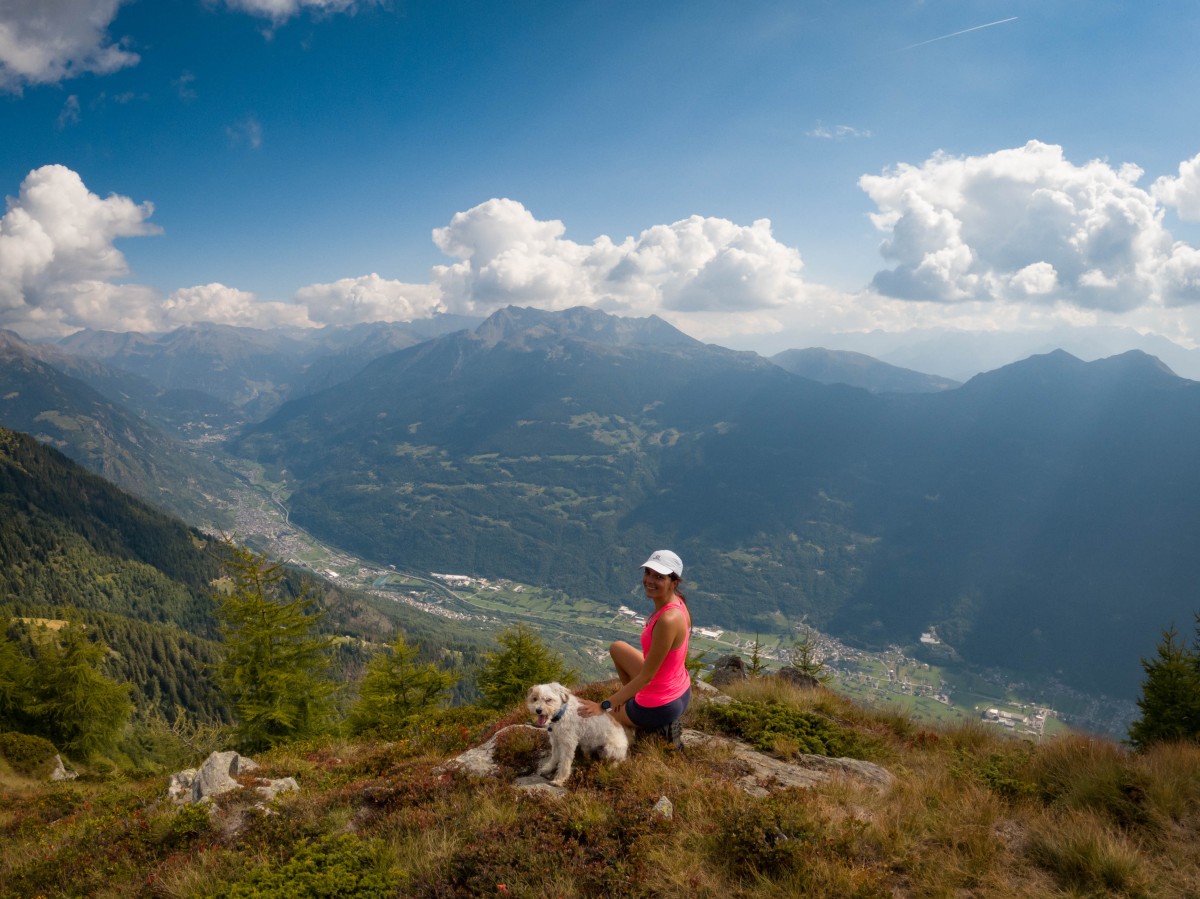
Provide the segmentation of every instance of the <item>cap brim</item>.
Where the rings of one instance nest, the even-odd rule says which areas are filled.
[[[669,575],[673,573],[673,569],[660,563],[653,561],[647,561],[641,568],[648,568],[662,575]]]

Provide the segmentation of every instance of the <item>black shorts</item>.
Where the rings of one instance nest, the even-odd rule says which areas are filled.
[[[633,697],[627,700],[624,706],[626,714],[639,730],[654,731],[666,726],[681,718],[688,707],[690,702],[690,686],[687,691],[675,700],[660,706],[646,707],[640,706]]]

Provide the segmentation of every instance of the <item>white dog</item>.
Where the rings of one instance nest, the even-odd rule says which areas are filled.
[[[545,727],[549,733],[551,745],[550,757],[539,767],[538,773],[546,778],[552,775],[551,783],[562,786],[570,776],[576,749],[596,754],[603,759],[620,762],[626,758],[631,740],[631,734],[608,713],[585,718],[579,715],[580,701],[567,688],[557,682],[532,686],[527,697],[527,706],[538,727]]]

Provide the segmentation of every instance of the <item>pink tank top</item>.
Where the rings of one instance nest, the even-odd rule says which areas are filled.
[[[676,649],[670,650],[648,685],[636,694],[636,702],[645,709],[665,705],[682,696],[690,687],[690,676],[687,671],[685,665],[690,634],[690,618],[683,603],[674,601],[665,605],[650,618],[642,631],[640,639],[643,656],[648,655],[652,641],[652,631],[657,620],[662,613],[673,606],[681,608],[688,619],[689,626],[685,631],[684,643]]]

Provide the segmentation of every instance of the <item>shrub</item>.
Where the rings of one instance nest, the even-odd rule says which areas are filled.
[[[522,728],[517,728],[502,733],[497,739],[493,756],[495,762],[501,770],[501,776],[519,776],[532,773],[543,755],[547,752],[549,740],[545,732]]]
[[[722,819],[716,837],[716,850],[713,855],[720,858],[734,876],[752,878],[760,875],[777,876],[798,866],[806,853],[811,852],[815,830],[801,803],[772,797],[766,800],[734,806]]]
[[[975,756],[961,748],[957,749],[950,770],[957,775],[971,777],[980,782],[997,794],[1007,799],[1029,798],[1038,794],[1038,787],[1030,778],[1028,769],[1032,753],[1032,748],[1015,743],[1010,752],[990,752],[984,755]]]
[[[788,755],[805,753],[828,756],[853,756],[862,754],[861,740],[856,734],[819,715],[769,700],[762,702],[734,701],[726,704],[708,703],[698,712],[698,716],[707,720],[724,732],[747,739],[759,751]]]
[[[57,750],[52,743],[42,737],[12,732],[0,734],[0,754],[9,764],[15,772],[22,775],[41,779],[47,777],[53,769]]]
[[[226,895],[231,899],[290,899],[297,896],[314,897],[355,897],[359,899],[395,897],[400,881],[394,872],[387,870],[377,863],[374,844],[350,835],[344,834],[325,838],[301,849],[288,861],[280,865],[267,864],[253,870],[245,880],[234,885]]]

